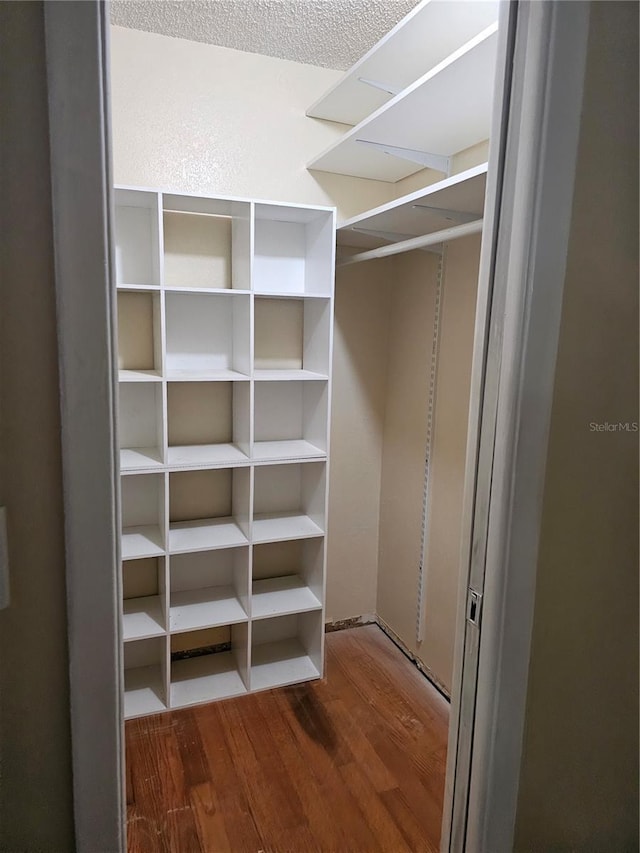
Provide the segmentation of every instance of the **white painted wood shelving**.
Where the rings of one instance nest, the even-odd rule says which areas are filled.
[[[337,232],[338,262],[347,260],[354,255],[354,248],[364,252],[431,234],[435,234],[464,223],[482,222],[488,163],[484,163],[339,223]],[[442,248],[442,243],[435,243],[432,248],[437,251]]]
[[[498,17],[498,0],[423,0],[339,79],[335,85],[307,110],[308,116],[352,125],[356,125],[433,68],[487,27],[496,22]]]
[[[320,677],[323,670],[328,445],[335,247],[335,212],[331,209],[174,194],[116,187],[116,264],[118,319],[119,427],[121,475],[123,629],[126,718]]]
[[[449,175],[451,156],[489,138],[497,42],[498,3],[494,2],[446,2],[442,0],[426,0],[404,19],[307,112],[309,116],[356,124],[351,129],[308,164],[308,169],[392,182],[396,182],[428,166]]]

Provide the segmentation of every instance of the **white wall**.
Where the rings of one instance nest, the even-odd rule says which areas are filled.
[[[303,203],[337,205],[340,220],[394,198],[394,184],[306,171],[306,163],[343,133],[344,125],[307,118],[304,112],[342,73],[333,70],[120,27],[111,27],[111,85],[115,182],[208,194],[231,195]]]

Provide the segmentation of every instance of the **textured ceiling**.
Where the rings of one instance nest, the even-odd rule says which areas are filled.
[[[416,5],[417,0],[111,0],[111,22],[116,25],[315,65],[344,70],[356,61]]]

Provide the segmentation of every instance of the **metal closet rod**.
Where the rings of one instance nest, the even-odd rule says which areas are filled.
[[[402,253],[416,249],[423,248],[473,234],[481,232],[483,225],[483,218],[474,221],[458,225],[425,235],[412,238],[356,254],[344,259],[336,265],[340,267],[372,259],[380,258]]]

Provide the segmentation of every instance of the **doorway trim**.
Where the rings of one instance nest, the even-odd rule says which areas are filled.
[[[117,486],[114,345],[115,328],[112,279],[111,185],[108,83],[108,5],[98,0],[83,3],[65,1],[44,3],[52,192],[63,485],[75,840],[77,853],[114,852],[126,850],[122,748],[123,741],[119,599],[119,494]]]
[[[508,111],[505,117],[506,146],[502,173],[492,178],[503,183],[492,202],[498,216],[495,250],[487,253],[481,275],[490,277],[490,316],[485,328],[489,339],[476,340],[475,393],[481,404],[470,416],[465,525],[470,539],[463,546],[463,577],[457,629],[455,703],[452,708],[447,796],[443,818],[442,851],[511,850],[513,846],[526,706],[542,503],[578,148],[589,29],[589,2],[510,3],[502,5],[515,25],[512,58],[506,57],[512,74]],[[467,618],[466,601],[470,587],[481,594],[483,614],[480,632]]]
[[[48,84],[62,430],[75,826],[77,853],[126,849],[122,755],[123,740],[118,563],[119,500],[117,487],[113,302],[108,81],[108,3],[97,1],[44,3]],[[533,147],[529,138],[513,143],[514,169],[502,196],[511,204],[535,201],[523,221],[502,269],[512,288],[504,315],[491,314],[489,345],[497,387],[494,409],[483,421],[477,440],[490,439],[486,516],[487,592],[479,654],[480,684],[476,719],[452,717],[453,725],[470,727],[472,760],[468,784],[464,779],[466,827],[462,846],[442,849],[511,849],[517,794],[521,736],[524,720],[536,555],[517,552],[513,531],[526,529],[529,543],[537,544],[545,460],[579,124],[579,99],[562,113],[563,97],[582,92],[589,3],[518,3],[518,15],[525,5],[531,14],[514,56],[514,77],[528,69],[533,76],[537,108],[544,108],[544,143]],[[533,431],[524,437],[522,423],[534,403]],[[508,646],[517,624],[525,626],[515,647]],[[464,636],[465,616],[463,608],[458,621],[458,637]],[[531,104],[523,101],[520,119],[530,115]],[[459,693],[463,668],[460,664],[454,692]],[[500,221],[501,240],[513,235]],[[469,509],[478,511],[477,489]],[[550,257],[542,257],[549,244],[556,248]],[[484,383],[485,365],[475,379]],[[548,53],[541,49],[549,35]],[[511,227],[517,218],[510,207]],[[507,791],[506,806],[498,800]],[[513,499],[527,494],[521,505]]]

